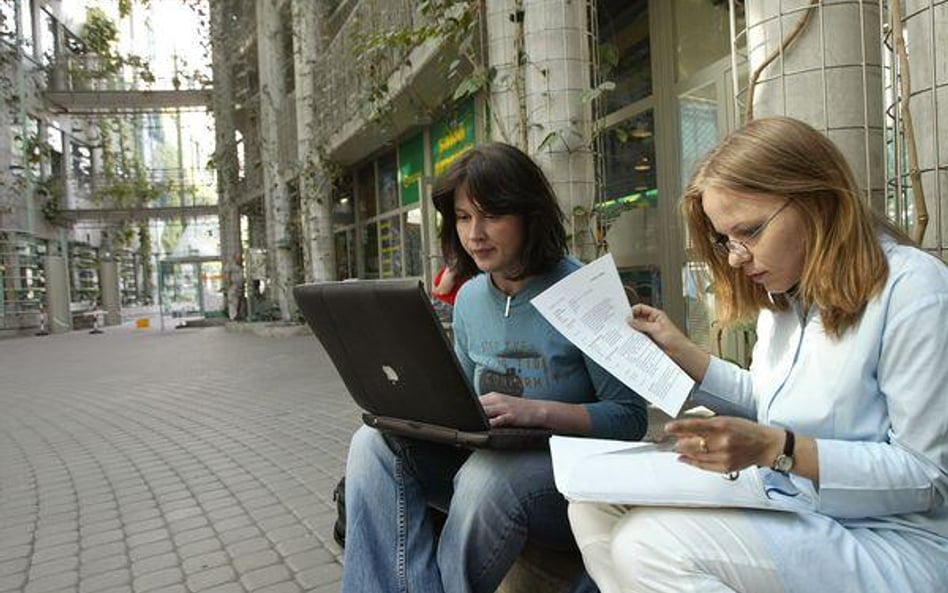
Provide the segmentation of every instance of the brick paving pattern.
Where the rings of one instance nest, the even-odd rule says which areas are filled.
[[[348,439],[359,423],[359,415],[316,339],[307,335],[273,338],[215,328],[159,331],[112,327],[99,336],[81,332],[54,336],[0,340],[0,593],[246,593],[337,592],[341,552],[331,536],[335,513],[331,492],[343,470]]]

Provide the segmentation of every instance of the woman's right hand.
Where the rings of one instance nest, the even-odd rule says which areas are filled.
[[[710,362],[710,355],[695,344],[675,325],[664,311],[644,304],[634,305],[627,321],[632,328],[649,336],[652,340],[696,381],[701,381]]]
[[[691,341],[685,335],[671,320],[664,311],[644,304],[638,304],[633,306],[627,321],[632,328],[646,334],[660,347],[667,353],[680,349],[684,344]]]

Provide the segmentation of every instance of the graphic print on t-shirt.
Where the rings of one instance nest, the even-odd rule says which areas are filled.
[[[549,379],[544,358],[526,342],[518,341],[501,344],[494,342],[490,344],[485,343],[485,352],[496,352],[488,368],[482,368],[478,378],[478,393],[496,392],[520,397],[526,393],[543,393],[548,391]]]

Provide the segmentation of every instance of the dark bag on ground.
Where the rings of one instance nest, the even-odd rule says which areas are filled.
[[[336,504],[337,512],[337,518],[333,528],[333,537],[337,544],[343,547],[345,546],[346,524],[345,493],[345,477],[343,476],[333,490],[333,499]]]

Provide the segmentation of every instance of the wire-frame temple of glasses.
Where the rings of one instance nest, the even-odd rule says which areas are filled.
[[[738,240],[728,239],[726,235],[717,234],[712,237],[712,242],[715,248],[725,255],[734,255],[738,257],[744,257],[750,253],[750,249],[745,242],[752,241],[760,237],[764,231],[775,218],[790,204],[789,198],[779,207],[752,233],[743,240]]]

